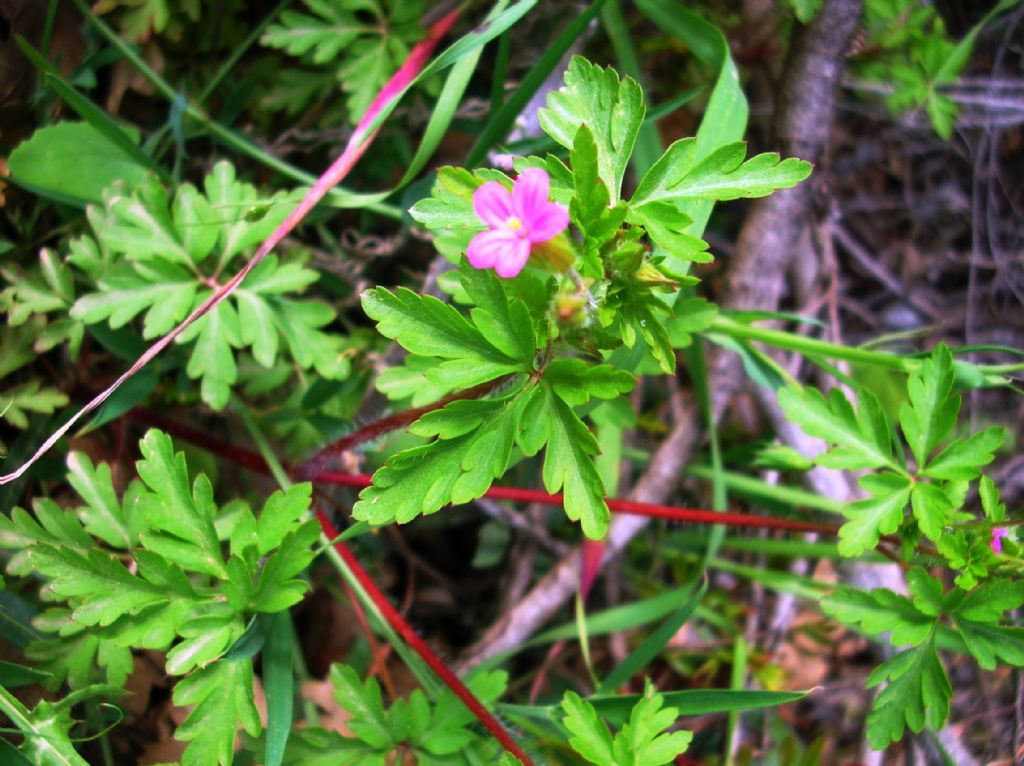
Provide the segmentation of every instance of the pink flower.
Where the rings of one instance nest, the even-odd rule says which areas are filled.
[[[1007,537],[1009,533],[1009,529],[1005,527],[994,527],[991,531],[991,538],[990,547],[995,554],[1002,554],[1002,540]]]
[[[555,237],[569,225],[569,214],[565,208],[548,200],[550,179],[546,171],[538,168],[531,168],[522,172],[515,181],[511,193],[498,182],[487,182],[476,190],[473,197],[474,212],[489,228],[475,236],[467,248],[467,258],[476,269],[493,268],[499,276],[509,278],[517,276],[528,261],[532,245],[545,242]]]

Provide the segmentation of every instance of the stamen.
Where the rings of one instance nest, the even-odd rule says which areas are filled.
[[[522,229],[523,225],[519,218],[513,216],[506,220],[506,227],[512,231],[516,231]]]

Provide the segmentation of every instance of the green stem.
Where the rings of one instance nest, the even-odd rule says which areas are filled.
[[[761,341],[770,345],[812,356],[819,356],[880,366],[908,373],[912,372],[921,364],[918,360],[896,355],[833,343],[803,336],[786,331],[746,324],[720,314],[713,322],[708,331],[736,339]]]
[[[12,694],[0,684],[0,709],[26,737],[26,742],[30,745],[29,760],[38,763],[55,764],[61,766],[90,766],[76,751],[69,742],[55,742],[38,728],[29,710]]]
[[[783,330],[752,325],[735,319],[727,315],[718,315],[707,331],[735,339],[759,341],[775,347],[797,352],[809,357],[821,357],[882,367],[909,374],[914,373],[919,367],[923,359],[877,351],[864,347],[849,346],[816,339]],[[1009,384],[1002,375],[1018,372],[1024,368],[1024,363],[977,365],[989,385],[1000,386]]]
[[[788,505],[834,513],[840,513],[847,503],[826,498],[816,493],[801,488],[784,485],[771,485],[755,477],[723,470],[719,475],[729,491],[744,496],[784,503]],[[701,479],[710,480],[714,478],[716,473],[713,467],[706,465],[689,465],[686,470],[687,474]]]

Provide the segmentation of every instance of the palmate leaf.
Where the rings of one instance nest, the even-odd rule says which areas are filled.
[[[858,483],[872,496],[846,506],[842,512],[849,521],[840,528],[838,549],[842,556],[856,556],[876,546],[881,536],[896,532],[904,520],[905,510],[914,485],[907,477],[885,472],[878,474],[869,474],[862,477]]]
[[[671,763],[688,748],[693,735],[687,731],[666,732],[679,718],[679,710],[673,707],[663,707],[664,699],[648,680],[645,685],[645,691],[633,707],[629,720],[614,737],[593,706],[573,692],[566,692],[561,705],[566,714],[561,723],[572,733],[568,741],[574,750],[590,763],[600,766],[660,766]]]
[[[110,466],[104,463],[95,466],[84,452],[70,452],[67,459],[68,481],[86,504],[75,511],[88,532],[100,538],[114,548],[129,549],[137,542],[137,530],[133,529],[130,508],[123,508],[114,488]],[[133,483],[131,494],[141,488]]]
[[[38,573],[49,579],[49,590],[58,598],[80,600],[81,604],[73,613],[74,620],[83,625],[108,626],[124,615],[167,600],[164,590],[130,573],[122,563],[102,551],[94,550],[85,555],[64,547],[37,544],[30,549],[29,558]]]
[[[564,77],[564,86],[549,95],[546,108],[537,111],[541,127],[562,146],[572,150],[580,125],[587,124],[596,143],[598,175],[606,187],[612,204],[618,203],[623,178],[646,110],[641,87],[630,77],[621,80],[612,68],[604,69],[576,55],[570,62]]]
[[[952,691],[948,677],[935,648],[935,640],[934,635],[918,646],[900,653],[876,668],[867,681],[868,689],[888,680],[888,684],[878,695],[867,719],[867,735],[872,748],[882,750],[902,738],[905,727],[918,734],[926,725],[936,730],[941,729],[947,719]]]
[[[1002,426],[993,426],[968,437],[955,439],[933,459],[927,465],[921,473],[929,478],[950,481],[969,481],[977,477],[983,467],[992,462],[996,451],[1003,445],[1006,433]]]
[[[253,669],[251,658],[234,661],[220,661],[194,672],[176,685],[173,694],[174,704],[181,706],[195,706],[176,731],[175,738],[189,743],[182,756],[182,766],[228,766],[233,760],[236,731],[239,723],[250,736],[258,736],[262,730],[253,692]]]
[[[960,407],[960,397],[952,394],[954,376],[952,356],[945,344],[940,344],[908,380],[907,389],[909,402],[904,402],[899,411],[899,420],[908,444],[920,469],[925,465],[933,450],[955,425]]]
[[[858,626],[867,633],[873,634],[891,631],[890,641],[895,645],[917,645],[928,639],[937,620],[937,613],[927,604],[913,602],[906,597],[884,588],[868,591],[842,588],[836,590],[822,601],[822,608],[825,613],[844,624]]]
[[[766,196],[779,189],[793,187],[808,177],[812,169],[810,163],[794,158],[782,160],[774,153],[761,154],[745,161],[746,147],[744,143],[734,143],[721,147],[703,160],[697,161],[697,138],[686,138],[674,142],[642,179],[630,201],[630,206],[639,209],[656,202],[668,202],[674,204],[692,200],[714,200],[719,201]]]
[[[610,514],[604,495],[604,486],[593,460],[598,451],[598,445],[592,433],[567,404],[555,392],[551,385],[542,385],[533,390],[524,408],[519,444],[524,453],[529,456],[537,453],[545,445],[545,455],[542,475],[545,487],[551,494],[563,490],[565,512],[570,519],[580,521],[585,535],[592,539],[602,539],[607,530]]]
[[[615,766],[611,734],[606,723],[601,719],[595,709],[574,692],[568,691],[564,696],[561,705],[566,714],[562,721],[563,725],[572,733],[569,743],[575,751],[590,763],[600,766]]]
[[[489,343],[508,357],[517,361],[527,370],[532,369],[538,348],[533,319],[523,301],[508,296],[500,279],[490,270],[477,270],[465,260],[460,266],[459,276],[460,282],[475,306],[470,312],[473,324]]]
[[[69,400],[66,394],[52,387],[43,387],[38,380],[32,380],[8,390],[0,392],[0,416],[11,425],[20,429],[27,428],[29,423],[27,412],[32,412],[44,414],[51,414],[61,407],[65,406]]]
[[[354,123],[363,115],[373,98],[389,77],[405,59],[411,46],[424,35],[418,20],[427,6],[423,0],[303,0],[311,14],[293,10],[284,11],[277,22],[269,27],[261,39],[263,45],[283,50],[319,67],[330,64],[331,79],[336,79],[348,95],[347,103],[350,119]]]
[[[209,297],[230,263],[263,241],[288,213],[283,194],[262,200],[256,187],[238,180],[230,163],[220,162],[205,179],[202,193],[188,183],[180,186],[171,202],[156,177],[149,177],[132,191],[117,185],[105,193],[103,207],[91,206],[88,212],[95,236],[107,256],[102,256],[92,238],[86,237],[73,243],[68,261],[83,270],[95,286],[76,299],[69,312],[76,321],[92,324],[106,321],[115,329],[143,316],[143,337],[152,338],[166,334]],[[249,348],[260,366],[272,368],[284,348],[301,369],[315,368],[320,375],[334,379],[346,377],[350,366],[338,339],[319,330],[334,319],[334,311],[325,303],[295,300],[292,296],[317,281],[317,273],[296,263],[282,262],[273,254],[262,260],[235,293],[185,330],[176,342],[193,345],[186,372],[200,381],[203,400],[217,410],[225,406],[238,376],[237,352]]]
[[[378,331],[386,337],[394,339],[411,353],[449,360],[436,368],[437,383],[466,388],[516,372],[532,372],[534,355],[525,353],[531,343],[524,332],[532,334],[531,323],[515,331],[499,324],[502,310],[493,304],[477,314],[488,333],[499,344],[520,356],[518,360],[504,353],[488,340],[481,331],[455,308],[431,296],[421,296],[405,288],[399,288],[393,293],[383,288],[373,288],[362,295],[363,310],[378,323]],[[518,322],[528,318],[524,307],[516,308],[508,308],[508,315]]]
[[[361,492],[352,512],[355,518],[377,525],[393,522],[405,523],[421,515],[433,513],[449,503],[464,503],[482,496],[494,479],[504,473],[510,460],[522,409],[528,395],[522,390],[500,399],[456,401],[422,418],[410,429],[416,434],[439,437],[431,443],[394,454],[373,476],[373,484]]]
[[[190,488],[187,468],[183,452],[174,453],[172,440],[162,432],[152,429],[141,439],[140,448],[144,459],[137,463],[138,474],[152,492],[139,498],[138,512],[155,531],[142,534],[143,542],[148,549],[166,556],[195,571],[219,577],[226,577],[219,539],[213,524],[215,509],[210,481],[205,475],[200,474]]]
[[[827,400],[817,388],[790,386],[778,390],[778,401],[788,419],[801,427],[805,432],[839,446],[815,459],[823,466],[840,469],[858,469],[888,467],[903,472],[894,462],[890,427],[876,397],[864,388],[859,393],[859,412],[855,412],[852,406],[840,389],[832,388]]]

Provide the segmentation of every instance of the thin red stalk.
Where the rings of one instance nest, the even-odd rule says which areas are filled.
[[[797,532],[814,532],[832,535],[838,534],[839,525],[817,522],[653,504],[619,499],[607,499],[608,508],[614,512],[661,518],[672,521],[701,524],[721,524],[725,526],[783,530]],[[129,416],[158,427],[175,436],[188,440],[251,470],[266,474],[269,470],[260,455],[188,426],[177,423],[149,410],[135,410]],[[491,499],[556,506],[563,506],[563,496],[525,488],[493,486],[483,495]],[[362,488],[372,484],[372,475],[334,471],[322,471],[311,477],[315,483]]]
[[[726,526],[837,534],[839,526],[825,523],[768,517],[754,515],[670,506],[616,499],[607,499],[607,506],[614,512],[660,518],[672,521],[702,524],[721,524]],[[483,495],[488,498],[557,506],[563,506],[563,494],[549,494],[541,491],[523,488],[493,486]],[[366,487],[371,483],[371,475],[324,471],[313,477],[313,481],[320,483],[356,487]]]
[[[379,673],[382,682],[390,698],[395,699],[396,691],[385,661],[386,654],[380,644],[378,644],[361,603],[346,580],[342,580],[342,583],[351,606],[362,631],[365,636],[370,648],[372,659],[368,672],[369,676]]]
[[[543,690],[547,675],[551,665],[564,648],[566,644],[565,640],[559,639],[553,643],[548,652],[545,656],[531,685],[528,697],[528,704],[533,705]]]
[[[345,544],[341,541],[334,543],[334,548],[342,558],[388,622],[466,706],[503,746],[505,750],[520,760],[524,766],[533,766],[532,761],[504,728],[479,701],[475,696],[419,636],[393,606]],[[328,517],[318,507],[317,516],[325,534],[332,539],[338,537],[338,532]]]
[[[504,384],[512,376],[503,376],[494,380],[460,391],[448,395],[428,405],[402,411],[370,423],[350,433],[317,452],[295,471],[295,475],[302,480],[309,480],[315,477],[327,466],[331,457],[390,432],[410,425],[424,415],[441,408],[454,401],[480,398]]]
[[[365,152],[380,128],[370,127],[384,109],[396,98],[401,95],[412,80],[423,68],[437,44],[456,21],[461,11],[456,8],[431,26],[426,37],[415,46],[404,63],[378,94],[356,128],[341,155],[320,177],[288,216],[263,243],[241,270],[226,283],[215,291],[172,330],[153,344],[118,378],[73,415],[42,443],[33,455],[15,471],[0,477],[0,485],[16,480],[73,428],[80,419],[100,406],[125,382],[136,374],[169,345],[187,328],[226,299],[248,275],[336,184],[340,183]]]

